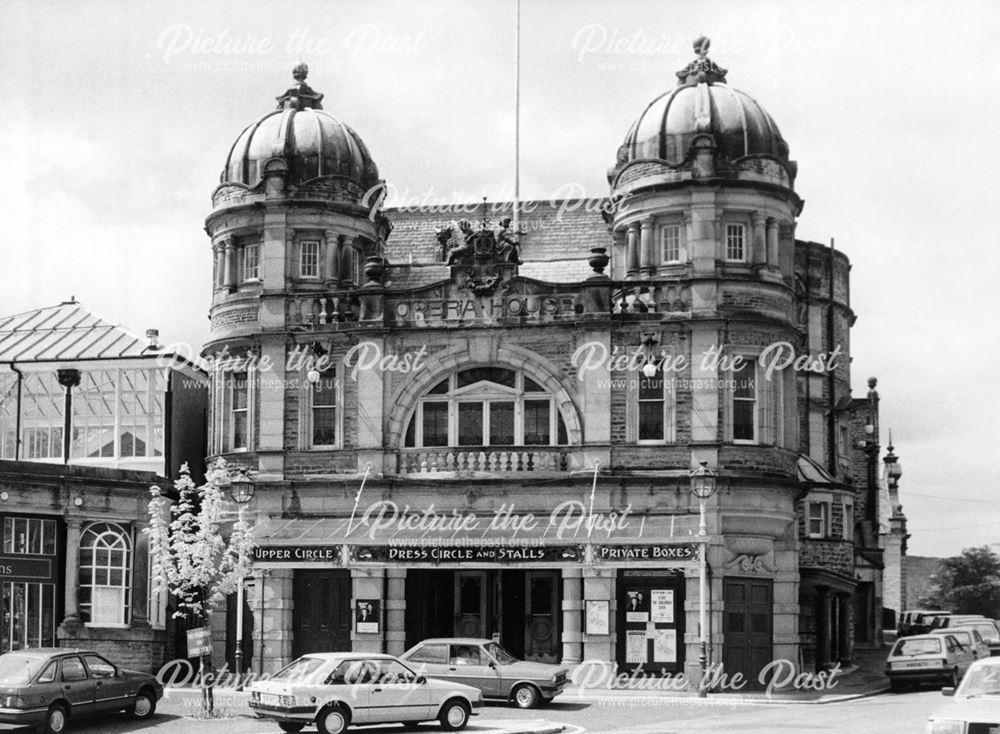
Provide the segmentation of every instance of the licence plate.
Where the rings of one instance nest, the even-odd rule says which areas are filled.
[[[278,706],[280,702],[280,698],[277,694],[261,693],[260,696],[260,704],[267,706]]]
[[[906,661],[894,663],[894,667],[898,669],[916,669],[936,667],[940,664],[936,661]]]

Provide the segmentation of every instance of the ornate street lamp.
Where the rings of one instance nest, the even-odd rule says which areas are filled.
[[[706,681],[707,667],[707,603],[708,599],[706,545],[706,512],[705,503],[716,491],[717,474],[708,468],[708,461],[701,461],[699,468],[691,472],[690,477],[691,486],[689,491],[699,500],[700,520],[698,537],[700,541],[699,572],[700,585],[699,598],[700,620],[700,651],[699,660],[701,675],[698,691],[699,697],[706,697],[707,693]]]
[[[240,471],[230,479],[230,494],[234,502],[238,504],[239,522],[243,523],[246,506],[253,497],[256,489],[255,483],[246,471]],[[243,621],[244,587],[243,579],[239,579],[237,586],[236,641],[235,646],[234,659],[237,676],[241,675],[243,671]]]

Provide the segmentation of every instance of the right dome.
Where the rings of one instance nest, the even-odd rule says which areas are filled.
[[[794,177],[794,164],[790,163],[788,146],[774,121],[758,102],[748,95],[725,84],[727,71],[707,58],[708,40],[700,37],[694,44],[698,58],[678,73],[678,86],[653,100],[633,124],[618,152],[617,167],[641,160],[660,160],[672,167],[683,166],[692,154],[692,145],[699,136],[710,135],[714,141],[717,159],[733,161],[748,157],[774,158],[790,168]]]

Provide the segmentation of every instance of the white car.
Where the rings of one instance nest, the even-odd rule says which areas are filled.
[[[314,722],[321,734],[340,734],[353,724],[395,723],[414,724],[435,719],[447,730],[463,729],[482,706],[483,698],[478,689],[466,685],[424,678],[393,656],[359,653],[315,653],[298,658],[267,680],[257,681],[250,686],[250,706],[258,717],[275,720],[284,732],[297,732]]]
[[[926,729],[927,734],[968,734],[972,732],[987,732],[994,731],[1000,721],[1000,658],[993,657],[976,661],[968,670],[957,689],[948,687],[942,689],[943,695],[954,696],[953,702],[946,704],[935,711],[929,718]]]
[[[976,629],[969,627],[956,627],[934,630],[929,634],[936,635],[951,635],[961,644],[965,647],[973,651],[976,660],[986,658],[991,656],[991,652],[989,646]]]

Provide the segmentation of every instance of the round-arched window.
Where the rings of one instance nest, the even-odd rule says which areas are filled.
[[[130,533],[117,523],[104,522],[92,524],[81,534],[79,568],[79,595],[78,599],[80,616],[86,622],[99,625],[125,625],[129,622],[131,581],[132,541]]]
[[[554,396],[524,372],[500,367],[475,367],[454,372],[435,384],[419,401],[408,422],[403,446],[409,448],[496,446],[555,446],[568,444],[567,431]]]

